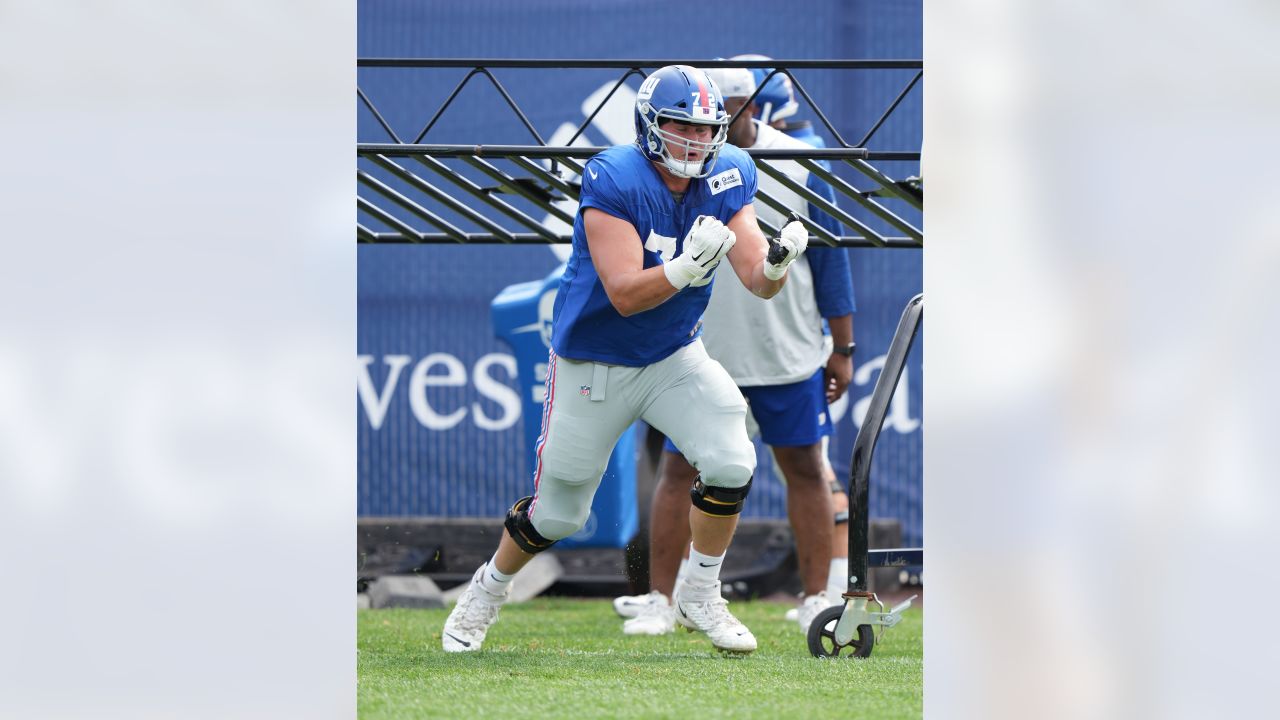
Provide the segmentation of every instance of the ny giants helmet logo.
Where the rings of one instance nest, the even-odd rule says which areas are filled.
[[[661,77],[656,75],[650,75],[642,84],[637,92],[636,99],[640,101],[645,101],[649,100],[661,79]]]

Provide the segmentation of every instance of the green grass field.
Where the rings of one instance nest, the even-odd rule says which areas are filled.
[[[722,657],[702,634],[681,631],[662,637],[626,637],[607,599],[540,598],[525,604],[505,607],[479,653],[447,654],[440,649],[440,632],[448,610],[358,610],[358,705],[360,718],[536,718],[543,720],[602,718],[794,718],[891,719],[922,717],[923,673],[922,610],[911,608],[865,660],[812,658],[798,626],[783,619],[784,605],[765,602],[732,602],[730,608],[756,635],[760,648],[749,657]]]

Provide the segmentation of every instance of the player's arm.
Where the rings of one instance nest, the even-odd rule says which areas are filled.
[[[611,302],[620,315],[628,316],[654,308],[673,296],[678,291],[667,278],[662,266],[644,268],[643,244],[632,224],[595,208],[587,208],[582,215],[587,243],[594,267]]]
[[[852,379],[854,364],[852,354],[847,355],[833,351],[829,357],[824,370],[824,388],[828,403],[835,402],[844,394]],[[826,318],[831,331],[833,348],[841,349],[850,347],[854,341],[852,313],[844,315]]]
[[[749,204],[742,207],[729,222],[728,226],[740,239],[728,256],[731,264],[744,286],[759,297],[770,298],[777,294],[785,284],[787,267],[804,251],[807,244],[807,231],[796,221],[784,228],[780,242],[781,247],[770,253],[770,245],[759,228],[753,206]]]

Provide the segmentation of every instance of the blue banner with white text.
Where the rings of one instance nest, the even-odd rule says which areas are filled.
[[[543,279],[564,260],[567,247],[544,245],[362,245],[358,251],[357,432],[359,516],[501,517],[513,500],[533,491],[525,424],[541,421],[528,415],[513,348],[495,335],[490,304],[506,287]],[[779,12],[776,1],[745,0],[704,15],[714,23],[693,34],[672,31],[692,6],[672,1],[596,2],[585,0],[474,0],[464,3],[425,3],[406,0],[363,0],[357,5],[359,57],[689,59],[760,53],[779,58],[852,58],[921,59],[921,2],[826,0],[806,4],[804,12]],[[471,78],[420,142],[474,144],[565,144],[625,71],[494,69],[490,72],[527,118],[528,128],[486,77]],[[922,289],[922,254],[918,249],[850,249],[857,303],[855,376],[846,398],[831,408],[837,429],[831,455],[839,477],[847,483],[852,444],[905,303]],[[901,520],[904,545],[922,546],[922,329],[888,413],[872,466],[871,515]],[[357,102],[359,142],[415,141],[468,72],[468,68],[360,68],[357,85],[377,108],[390,131],[362,104]],[[869,132],[916,70],[798,70],[793,73],[843,139],[854,144]],[[866,145],[873,150],[920,151],[923,83],[919,83]],[[631,77],[575,143],[598,146],[632,141],[634,134],[629,106],[640,80]],[[763,452],[744,517],[785,518],[785,494]],[[884,162],[875,166],[898,180],[920,172],[916,162]],[[840,145],[803,98],[798,118],[811,120],[830,148]],[[406,194],[409,188],[363,159],[359,167]],[[511,196],[510,205],[536,219],[555,222],[535,205]],[[880,221],[841,195],[839,205],[876,228]],[[867,178],[840,162],[836,174],[863,189]],[[362,211],[358,222],[377,233],[393,229]],[[900,204],[891,208],[920,228],[920,214]],[[466,218],[437,204],[440,216],[465,228]],[[467,168],[477,186],[493,186],[493,179]],[[361,186],[361,197],[376,197]]]

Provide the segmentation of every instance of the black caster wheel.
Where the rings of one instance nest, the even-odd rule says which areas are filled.
[[[865,658],[870,656],[874,645],[873,628],[867,624],[859,625],[854,638],[846,645],[838,645],[835,638],[835,627],[844,610],[843,604],[828,608],[820,613],[811,624],[807,636],[809,650],[814,657],[840,657],[842,652],[848,657]]]

